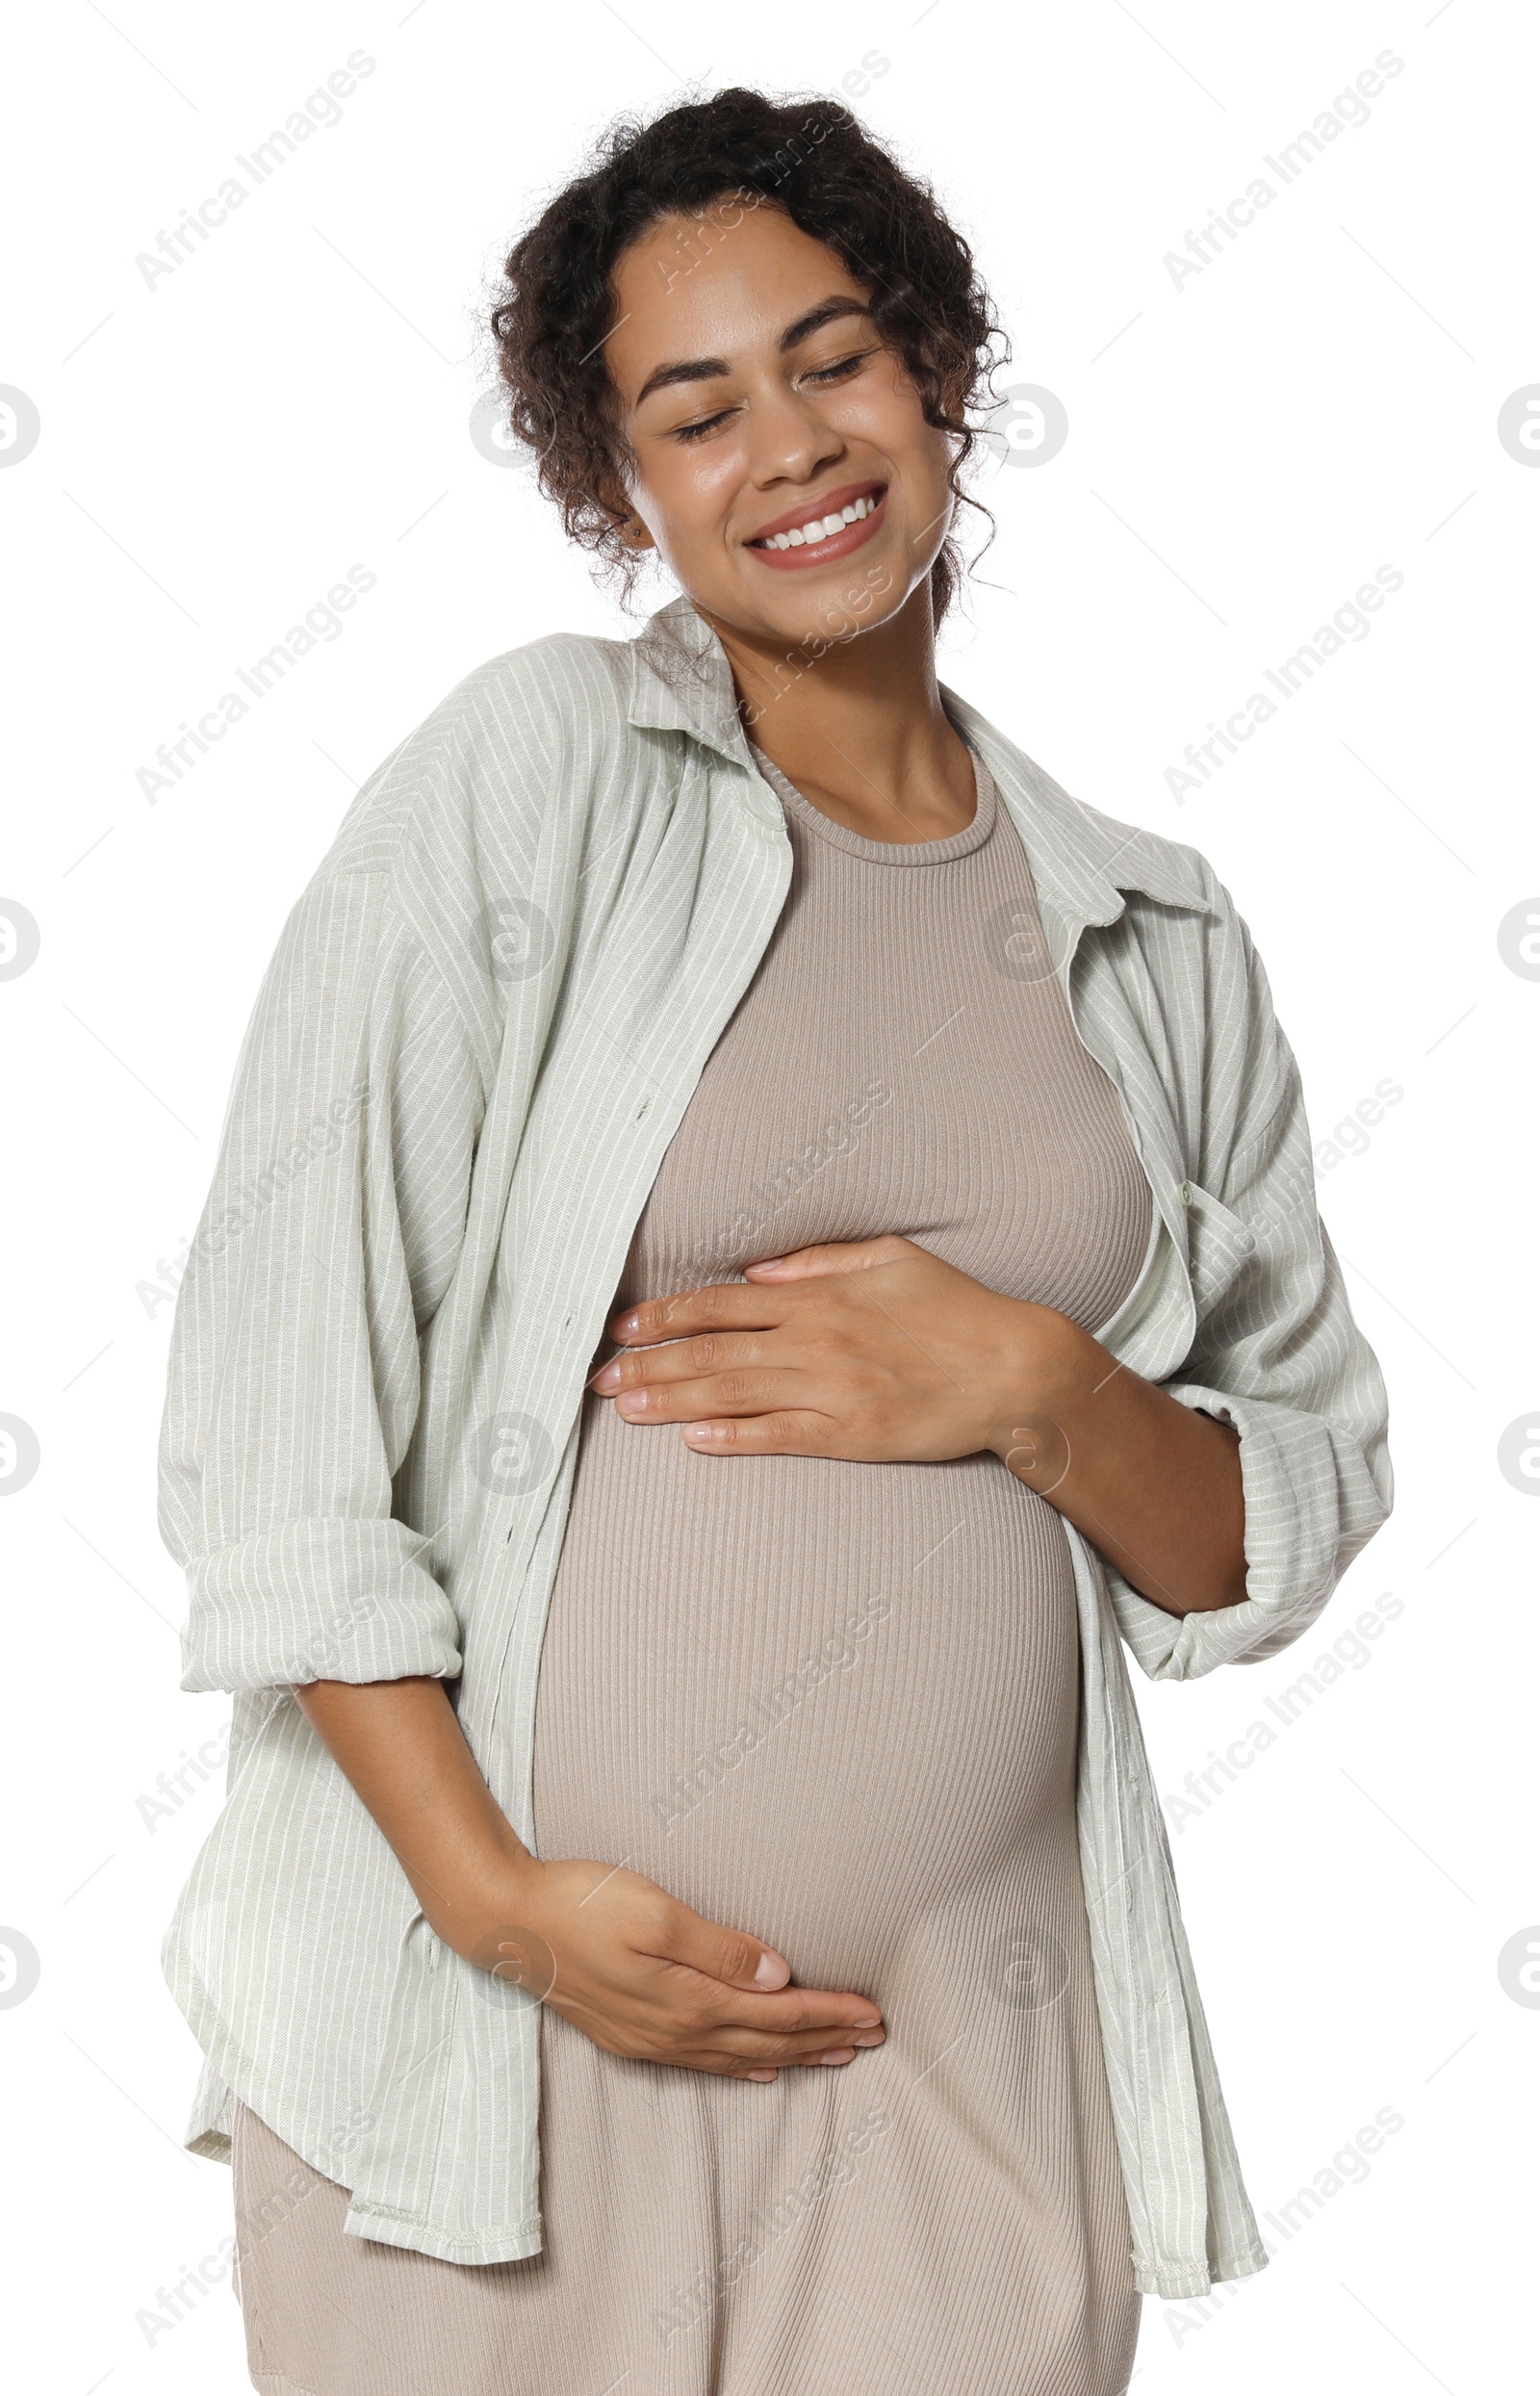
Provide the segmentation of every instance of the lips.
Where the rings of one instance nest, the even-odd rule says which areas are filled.
[[[746,547],[747,554],[765,568],[782,573],[814,570],[842,560],[875,537],[886,522],[886,484],[868,481],[825,493],[799,511],[761,530]]]
[[[870,478],[834,488],[790,510],[761,528],[746,545],[756,549],[771,549],[783,554],[786,550],[815,546],[838,536],[841,530],[876,512],[887,488],[881,479]]]

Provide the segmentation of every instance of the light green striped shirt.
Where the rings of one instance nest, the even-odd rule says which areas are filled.
[[[558,633],[495,658],[467,677],[363,786],[282,934],[241,1052],[216,1172],[176,1309],[161,1453],[162,1533],[190,1579],[183,1688],[235,1692],[229,1794],[167,1932],[165,1971],[206,2058],[187,2144],[227,2155],[232,2091],[351,2198],[348,2231],[465,2264],[538,2253],[538,1999],[468,1965],[429,1932],[396,1857],[291,1695],[295,1682],[431,1675],[457,1682],[459,1720],[499,1804],[530,1845],[533,1716],[542,1632],[570,1496],[583,1384],[639,1214],[708,1055],[753,975],[786,898],[792,859],[780,803],[756,767],[719,639],[681,596],[628,641]],[[1214,2065],[1122,1650],[1151,1677],[1179,1679],[1276,1653],[1304,1631],[1392,1506],[1385,1389],[1318,1214],[1301,1084],[1246,927],[1202,855],[1076,802],[954,692],[947,712],[987,762],[1028,854],[1050,951],[1082,1040],[1117,1089],[1154,1199],[1149,1247],[1134,1291],[1097,1336],[1128,1367],[1237,1428],[1245,1504],[1245,1602],[1180,1617],[1142,1598],[1066,1521],[1079,1607],[1083,1698],[1077,1813],[1098,2004],[1140,2288],[1177,2299],[1265,2266]]]

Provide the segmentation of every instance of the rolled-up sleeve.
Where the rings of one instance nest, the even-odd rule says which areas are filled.
[[[473,1050],[446,980],[396,910],[385,875],[358,870],[319,879],[291,913],[243,1044],[209,1197],[195,1234],[174,1318],[160,1451],[160,1532],[189,1578],[182,1688],[236,1691],[325,1679],[361,1682],[415,1675],[454,1678],[462,1666],[456,1615],[427,1559],[431,1535],[393,1515],[393,1484],[417,1425],[421,1337],[449,1284],[463,1237],[471,1167],[485,1096]]]
[[[1215,1190],[1189,1184],[1197,1333],[1178,1374],[1159,1383],[1174,1399],[1235,1427],[1245,1500],[1245,1599],[1232,1607],[1176,1615],[1140,1595],[1110,1564],[1105,1567],[1120,1631],[1143,1671],[1153,1679],[1191,1679],[1227,1662],[1260,1662],[1288,1646],[1318,1617],[1346,1568],[1389,1516],[1393,1500],[1386,1389],[1376,1357],[1352,1316],[1340,1264],[1318,1212],[1309,1129],[1297,1064],[1268,1010],[1267,1035],[1280,1094],[1262,1127],[1233,1151]],[[1254,986],[1267,987],[1253,957]]]

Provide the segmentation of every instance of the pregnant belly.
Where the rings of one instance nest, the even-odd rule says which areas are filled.
[[[934,1952],[960,1918],[994,1911],[1004,1939],[1032,1936],[1046,1880],[1068,1893],[1074,1859],[1073,1791],[1079,1662],[1071,1568],[1061,1517],[988,1455],[937,1465],[867,1465],[803,1457],[704,1457],[685,1448],[675,1428],[630,1426],[590,1396],[565,1540],[545,1633],[535,1717],[534,1830],[540,1854],[593,1857],[647,1874],[706,1916],[755,1932],[785,1953],[798,1982],[881,1992],[917,1942]]]

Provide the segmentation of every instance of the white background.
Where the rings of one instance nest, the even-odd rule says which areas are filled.
[[[733,83],[852,96],[974,243],[1024,380],[1064,401],[1070,437],[1051,463],[981,477],[999,533],[944,644],[941,676],[1081,798],[1204,851],[1250,922],[1306,1080],[1323,1215],[1391,1389],[1397,1510],[1300,1646],[1192,1687],[1141,1687],[1159,1787],[1174,1798],[1387,1590],[1400,1612],[1264,1752],[1170,1828],[1190,1932],[1256,2210],[1276,2215],[1382,2107],[1401,2118],[1363,2177],[1300,2209],[1270,2270],[1195,2306],[1147,2301],[1136,2389],[1489,2394],[1530,2364],[1536,2010],[1501,1985],[1499,1952],[1540,1916],[1533,1844],[1533,1503],[1498,1466],[1501,1434],[1536,1405],[1532,1101],[1538,984],[1499,953],[1499,923],[1535,894],[1533,551],[1540,478],[1498,441],[1499,407],[1540,375],[1532,254],[1536,21],[1516,7],[1192,5],[705,7],[589,0],[526,13],[473,0],[244,10],[64,0],[13,19],[7,144],[11,297],[0,377],[36,402],[41,438],[0,477],[9,542],[4,651],[17,677],[2,889],[40,925],[38,962],[0,988],[9,1066],[8,1284],[0,1409],[33,1427],[41,1465],[3,1505],[9,1639],[1,1915],[41,1957],[36,1993],[0,2012],[9,2134],[0,2245],[17,2272],[6,2357],[26,2389],[237,2392],[247,2383],[228,2279],[156,2331],[157,2295],[229,2232],[229,2175],[179,2148],[197,2056],[158,1973],[160,1932],[218,1805],[218,1774],[148,1822],[140,1800],[227,1720],[228,1699],[178,1692],[181,1579],[157,1540],[153,1469],[175,1264],[205,1196],[238,1044],[278,930],[362,777],[477,662],[553,630],[628,632],[524,475],[488,462],[468,438],[484,276],[607,121]],[[356,562],[378,578],[343,628],[153,804],[136,776]],[[1404,584],[1253,740],[1179,804],[1165,775],[1384,563]],[[375,63],[342,111],[153,288],[135,261],[356,50]],[[1287,186],[1265,165],[1386,49],[1403,63],[1378,98]],[[1261,172],[1278,197],[1180,288],[1164,260]],[[1325,1143],[1383,1079],[1404,1094],[1335,1163]]]

